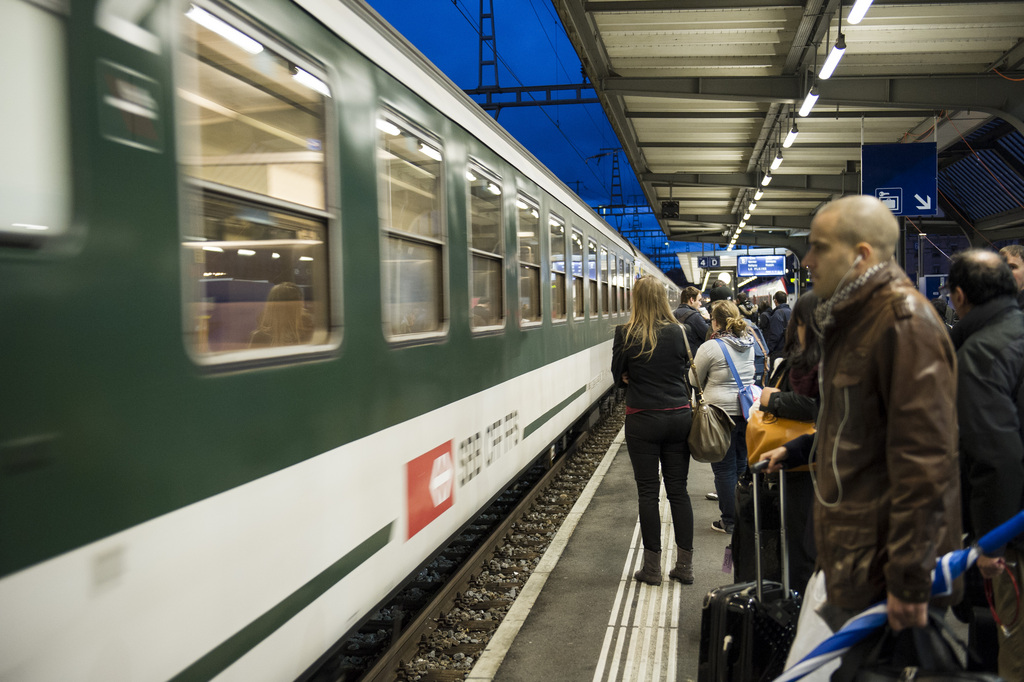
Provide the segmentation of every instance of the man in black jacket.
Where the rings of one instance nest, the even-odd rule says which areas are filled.
[[[1017,288],[1009,267],[995,252],[979,249],[972,249],[953,256],[948,284],[952,301],[961,319],[952,331],[958,362],[958,389],[957,403],[960,432],[959,444],[964,473],[965,527],[977,538],[1009,519],[1024,507],[1024,436],[1022,430],[1021,378],[1024,373],[1024,315],[1016,305]],[[1018,583],[1024,584],[1022,545],[1018,539],[1006,546],[1001,557],[980,556],[977,564],[983,576],[993,579],[996,610],[1000,620],[1007,625],[1012,621],[1018,605],[1014,585],[1005,570],[1011,570]],[[1007,637],[1004,631],[999,638],[999,675],[1005,679],[1024,679],[1024,629],[1018,624]]]
[[[765,339],[768,345],[768,352],[774,357],[780,356],[785,343],[786,331],[792,312],[788,302],[788,295],[783,291],[776,291],[774,297],[776,307],[769,320],[768,330],[765,334]]]
[[[695,287],[691,286],[684,289],[680,295],[680,305],[673,313],[675,317],[684,327],[691,352],[695,355],[699,346],[703,343],[708,332],[709,326],[700,311],[701,307],[701,292]]]

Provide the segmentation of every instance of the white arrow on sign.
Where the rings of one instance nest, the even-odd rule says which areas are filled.
[[[929,194],[926,198],[922,198],[919,194],[915,194],[914,197],[919,202],[916,208],[920,210],[931,210],[931,197]]]
[[[444,452],[433,461],[429,486],[430,493],[434,506],[437,507],[451,496],[454,479],[453,465],[450,452]]]

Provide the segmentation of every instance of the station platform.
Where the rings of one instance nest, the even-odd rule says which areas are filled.
[[[711,466],[691,460],[687,485],[694,513],[694,584],[684,585],[667,577],[676,560],[669,508],[662,489],[663,582],[657,588],[632,579],[642,562],[642,549],[638,521],[636,488],[622,430],[591,481],[467,679],[475,681],[517,682],[543,679],[584,682],[645,680],[686,681],[697,678],[701,612],[704,596],[715,587],[733,582],[731,572],[723,572],[723,560],[732,536],[713,530],[710,523],[720,518],[717,502],[704,498],[714,487]]]

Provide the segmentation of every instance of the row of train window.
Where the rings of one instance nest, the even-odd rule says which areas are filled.
[[[193,352],[210,357],[250,348],[326,344],[332,315],[329,304],[328,191],[331,172],[327,150],[330,89],[314,68],[282,46],[212,6],[193,5],[187,10],[178,103],[183,172],[191,189],[190,224],[183,239],[191,293],[185,316]],[[525,327],[540,325],[543,318],[541,285],[549,277],[552,321],[586,320],[584,287],[589,284],[589,316],[620,315],[629,308],[633,263],[550,211],[544,226],[539,198],[520,190],[514,197],[519,299],[513,307],[505,301],[505,188],[499,175],[483,163],[470,158],[465,175],[470,276],[470,324],[474,332],[498,332],[506,326],[506,313]],[[385,337],[396,343],[442,339],[447,331],[446,232],[444,202],[445,154],[442,142],[393,111],[382,109],[376,127],[383,318]],[[550,273],[542,272],[541,246],[548,239]]]

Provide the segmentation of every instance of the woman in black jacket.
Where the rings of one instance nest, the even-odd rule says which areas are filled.
[[[669,576],[686,584],[692,584],[693,514],[686,486],[690,456],[687,442],[691,421],[689,386],[686,380],[687,356],[683,329],[677,322],[669,305],[665,287],[653,277],[643,277],[633,286],[633,303],[629,323],[616,327],[613,346],[612,373],[617,385],[626,388],[625,438],[638,489],[640,526],[644,549],[644,566],[633,576],[639,581],[654,585],[661,584],[661,525],[659,509],[659,466],[663,477],[671,512],[678,551],[676,564]]]

